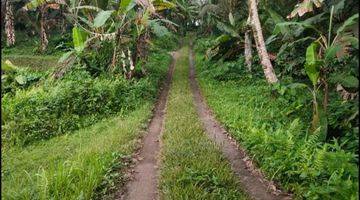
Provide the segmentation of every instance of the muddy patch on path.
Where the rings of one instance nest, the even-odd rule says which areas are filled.
[[[159,142],[163,126],[164,117],[166,104],[174,70],[176,60],[178,56],[178,52],[171,52],[172,58],[172,62],[168,71],[167,77],[163,85],[160,95],[153,111],[153,116],[148,126],[147,130],[147,134],[143,137],[142,141],[142,145],[134,159],[137,161],[136,166],[132,169],[130,169],[131,173],[130,174],[131,179],[126,185],[125,191],[117,195],[117,199],[136,200],[150,200],[157,199],[158,195],[158,191],[157,187],[158,183],[158,155],[160,148]]]
[[[291,199],[291,196],[277,189],[273,183],[264,179],[260,170],[256,169],[243,149],[238,145],[236,141],[232,139],[225,129],[219,124],[213,115],[210,108],[207,105],[202,95],[198,84],[195,77],[194,54],[191,47],[189,53],[190,75],[189,73],[190,83],[196,108],[201,121],[208,136],[217,144],[218,144],[225,157],[229,160],[232,169],[237,176],[241,184],[244,189],[252,199],[261,200],[280,200]]]

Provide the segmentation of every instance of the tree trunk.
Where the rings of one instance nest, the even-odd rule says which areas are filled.
[[[263,36],[260,21],[258,15],[257,5],[256,0],[249,0],[249,10],[251,19],[251,23],[253,31],[254,38],[256,45],[258,53],[260,57],[264,72],[266,78],[269,83],[274,83],[279,82],[275,73],[267,52]]]
[[[48,45],[48,41],[46,31],[46,8],[44,4],[40,9],[40,32],[41,48],[41,52],[44,52],[46,49]]]
[[[15,44],[15,36],[14,23],[14,19],[13,8],[11,2],[8,0],[7,0],[5,4],[6,9],[5,18],[5,30],[7,38],[7,46],[11,46]]]
[[[251,71],[252,61],[252,42],[251,33],[251,29],[247,29],[245,32],[245,36],[244,49],[245,61],[248,71]],[[250,16],[249,16],[247,21],[247,25],[250,25]]]

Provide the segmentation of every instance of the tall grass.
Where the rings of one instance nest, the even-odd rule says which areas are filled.
[[[72,134],[68,134],[61,136],[23,148],[12,148],[6,151],[2,152],[2,199],[89,199],[93,198],[96,190],[106,178],[107,174],[112,167],[126,164],[121,162],[121,158],[130,154],[135,150],[137,138],[142,135],[142,131],[151,112],[151,103],[145,103],[127,116],[119,116],[106,119],[101,121],[90,127],[77,131]]]

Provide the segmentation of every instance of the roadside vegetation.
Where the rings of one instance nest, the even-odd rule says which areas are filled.
[[[228,163],[217,146],[205,134],[194,107],[189,84],[188,42],[195,44],[197,77],[206,101],[220,122],[247,152],[266,177],[286,192],[293,193],[296,199],[358,199],[359,157],[359,93],[358,0],[280,0],[276,1],[254,0],[221,0],[217,1],[179,0],[5,0],[1,2],[1,79],[2,199],[114,199],[114,193],[124,190],[127,178],[124,171],[128,170],[139,139],[149,118],[170,65],[172,52],[181,49],[166,110],[159,171],[159,193],[163,199],[243,199],[250,198],[238,183]]]

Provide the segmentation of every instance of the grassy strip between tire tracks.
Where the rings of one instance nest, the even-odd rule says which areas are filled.
[[[181,55],[176,63],[172,87],[170,91],[165,118],[165,127],[163,135],[162,163],[160,181],[160,193],[161,199],[177,199],[247,199],[235,179],[228,162],[222,155],[218,147],[207,137],[202,128],[202,124],[199,120],[194,106],[188,78],[189,71],[188,54],[188,47],[185,47],[180,50]]]

